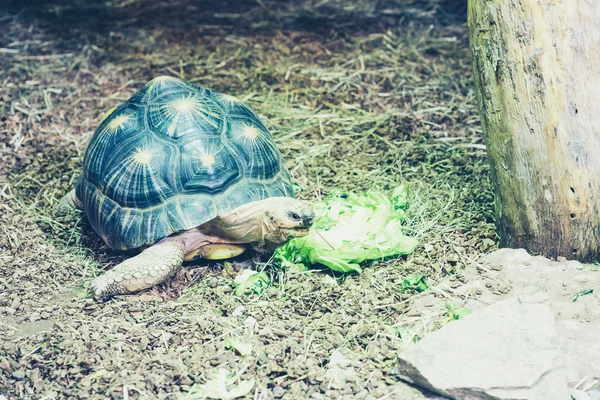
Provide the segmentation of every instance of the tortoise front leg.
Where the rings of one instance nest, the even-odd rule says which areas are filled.
[[[65,213],[71,210],[76,209],[82,209],[83,207],[82,203],[77,199],[75,189],[73,189],[62,197],[57,207],[59,212]]]
[[[171,276],[182,266],[185,250],[184,241],[163,241],[145,250],[135,257],[126,260],[92,281],[90,288],[92,295],[96,301],[105,301],[116,295],[125,294],[131,294],[154,286]]]

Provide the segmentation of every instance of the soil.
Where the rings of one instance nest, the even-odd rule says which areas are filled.
[[[418,399],[424,395],[398,381],[393,369],[397,353],[411,342],[456,317],[447,311],[464,305],[464,298],[444,293],[448,308],[432,314],[412,299],[420,294],[401,288],[405,276],[421,273],[431,288],[443,279],[460,283],[464,267],[498,245],[493,227],[493,202],[485,149],[481,136],[468,48],[465,1],[218,1],[214,2],[121,0],[113,1],[13,2],[0,17],[0,261],[0,398],[178,398],[211,379],[221,367],[243,380],[256,380],[247,399]],[[415,253],[407,257],[373,263],[359,275],[337,275],[320,269],[298,272],[263,265],[274,283],[260,295],[235,296],[232,282],[241,268],[258,267],[243,257],[227,263],[193,263],[167,283],[137,295],[120,297],[103,304],[94,303],[87,290],[92,279],[131,255],[110,250],[93,231],[82,213],[59,214],[55,208],[60,197],[74,186],[89,139],[104,112],[127,99],[147,81],[158,75],[173,75],[241,98],[260,114],[275,137],[295,181],[302,187],[301,198],[318,201],[334,188],[348,191],[387,190],[404,181],[412,188],[405,232],[421,241]],[[252,347],[249,352],[236,350],[232,340]]]

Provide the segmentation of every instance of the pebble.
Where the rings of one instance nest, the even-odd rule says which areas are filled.
[[[232,313],[232,316],[236,317],[241,316],[243,315],[246,309],[245,308],[243,305],[239,305],[241,306],[236,307]]]
[[[244,320],[243,325],[246,327],[251,328],[257,325],[257,321],[254,317],[250,316]]]
[[[6,358],[2,358],[4,359],[0,360],[0,369],[7,371],[8,371],[11,369],[10,364]]]
[[[25,376],[25,371],[21,369],[17,370],[12,373],[12,377],[18,380],[20,380],[24,378]]]
[[[232,286],[224,286],[222,289],[222,292],[225,294],[230,293],[234,290],[230,287]]]
[[[280,398],[285,394],[285,390],[283,387],[279,386],[275,386],[273,389],[273,396],[276,398]]]
[[[443,304],[441,300],[433,296],[426,296],[421,299],[420,304],[424,307],[433,307],[434,305],[438,305],[441,303]]]

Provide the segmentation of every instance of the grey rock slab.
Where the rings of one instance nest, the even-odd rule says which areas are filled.
[[[567,383],[574,384],[586,377],[591,381],[595,379],[600,381],[600,266],[580,263],[576,261],[553,261],[540,256],[532,256],[522,249],[501,249],[483,257],[479,262],[485,267],[500,271],[512,284],[511,294],[515,295],[531,290],[532,286],[546,293],[555,318],[559,346],[564,355]],[[592,293],[580,296],[573,302],[574,294],[587,289],[594,289]]]
[[[451,399],[470,400],[570,400],[562,363],[562,355],[555,345],[557,340],[553,313],[543,292],[531,291],[506,299],[478,310],[427,335],[420,341],[399,354],[397,371],[401,379]]]

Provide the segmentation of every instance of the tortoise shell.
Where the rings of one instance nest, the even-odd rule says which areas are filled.
[[[194,228],[218,216],[224,215],[241,205],[275,196],[293,197],[293,191],[288,171],[269,131],[254,112],[236,98],[171,77],[158,77],[148,83],[125,103],[115,108],[101,123],[95,131],[84,156],[83,170],[76,187],[76,193],[93,228],[110,247],[124,250],[142,247],[156,242],[174,233]]]

